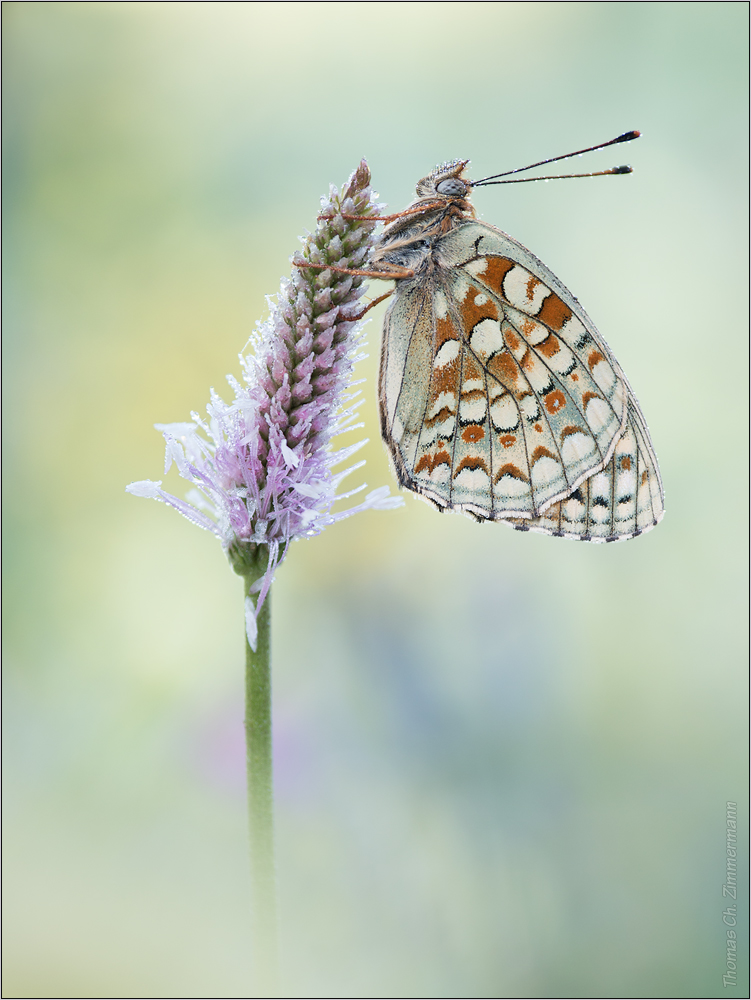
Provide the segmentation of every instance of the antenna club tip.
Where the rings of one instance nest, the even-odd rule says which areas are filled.
[[[613,141],[617,143],[630,141],[640,137],[642,133],[638,130],[631,130],[617,137],[617,139]]]
[[[633,172],[633,168],[629,165],[622,165],[613,168],[610,172],[613,174],[629,174]]]

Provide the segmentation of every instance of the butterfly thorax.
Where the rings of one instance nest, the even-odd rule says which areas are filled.
[[[441,165],[426,177],[420,180],[416,187],[417,198],[407,207],[403,216],[388,225],[379,239],[371,255],[371,263],[375,266],[383,262],[409,268],[417,272],[430,265],[433,247],[438,239],[463,223],[475,218],[474,209],[468,198],[472,183],[463,175],[468,161],[464,160]]]

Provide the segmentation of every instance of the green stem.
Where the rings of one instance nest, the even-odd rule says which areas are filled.
[[[254,652],[246,640],[246,707],[245,728],[246,734],[252,906],[252,936],[253,962],[256,972],[254,997],[279,997],[278,970],[279,959],[273,829],[273,804],[270,633],[270,592],[266,597],[257,620],[258,629],[257,648]],[[256,569],[244,576],[246,598],[251,586],[264,571]]]

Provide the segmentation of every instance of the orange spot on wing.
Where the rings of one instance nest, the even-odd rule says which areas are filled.
[[[445,317],[436,319],[436,342],[435,347],[436,351],[448,340],[459,339],[459,334],[456,329],[450,318]]]
[[[525,353],[520,362],[522,368],[527,371],[532,370],[535,366],[535,360],[534,356],[528,348]]]
[[[588,360],[588,365],[591,371],[600,361],[605,360],[604,355],[600,352],[596,350],[592,350],[589,355]]]
[[[451,392],[458,395],[459,388],[460,366],[460,358],[457,357],[450,363],[438,369],[433,369],[430,392],[430,398],[431,406],[438,398],[442,392]]]
[[[575,425],[567,425],[563,430],[560,436],[562,441],[568,436],[578,433],[586,433],[582,427]]]
[[[543,446],[537,446],[534,450],[531,457],[532,464],[545,457],[556,459],[556,456]]]
[[[466,427],[462,433],[462,439],[468,443],[474,443],[485,437],[485,430],[481,425],[474,424]]]
[[[542,426],[538,423],[533,424],[535,431],[540,432],[543,430]]]
[[[542,285],[542,282],[537,278],[531,275],[527,282],[526,290],[527,298],[531,303],[534,298],[534,294],[535,290],[538,285]]]
[[[425,420],[425,426],[429,428],[433,426],[437,423],[440,423],[455,415],[455,412],[445,405],[436,415]]]
[[[488,371],[493,375],[507,388],[514,385],[517,381],[520,374],[517,364],[513,358],[509,353],[502,351],[491,358],[488,364]]]
[[[515,465],[511,463],[505,463],[499,470],[495,478],[496,484],[503,476],[508,475],[516,479],[526,482],[528,482],[528,477]]]
[[[571,380],[575,382],[579,380],[579,378],[578,374],[574,372],[570,376]]]
[[[589,402],[593,399],[601,399],[602,397],[598,394],[592,391],[588,391],[583,394],[582,399],[582,405],[586,408]]]
[[[478,275],[479,280],[484,284],[499,294],[503,295],[503,280],[507,272],[515,266],[513,262],[501,257],[485,257],[486,267],[482,274]]]
[[[422,456],[415,467],[414,472],[417,474],[423,471],[427,471],[430,476],[437,466],[444,464],[450,467],[451,463],[451,458],[447,451],[440,449],[434,454],[427,453]]]
[[[462,402],[467,403],[487,398],[484,390],[478,389],[474,389],[461,392],[461,398]]]
[[[620,460],[620,465],[623,470],[628,471],[630,470],[632,464],[630,456],[622,456]]]
[[[551,333],[546,339],[536,346],[536,349],[545,356],[549,358],[552,357],[560,351],[560,344],[557,338]]]
[[[544,397],[544,402],[547,410],[553,415],[566,405],[566,398],[560,390],[553,390]]]
[[[505,434],[500,436],[499,440],[504,448],[510,448],[515,444],[516,440],[516,436],[511,434]]]
[[[507,327],[503,331],[505,340],[511,350],[516,351],[520,348],[521,342],[514,332]]]
[[[642,473],[641,480],[641,485],[643,485],[647,482],[648,478],[648,471],[646,470]]]
[[[485,318],[498,319],[499,315],[494,303],[489,299],[483,305],[477,305],[476,298],[481,294],[471,287],[460,307],[460,312],[467,331],[471,331],[476,324]]]
[[[463,373],[465,381],[478,379],[482,380],[484,376],[484,372],[481,366],[476,359],[469,352],[465,358]]]
[[[554,330],[559,331],[564,324],[572,317],[572,310],[557,296],[551,293],[545,300],[540,311],[537,315],[539,320]]]
[[[455,479],[464,468],[472,470],[480,469],[485,472],[489,477],[489,474],[486,464],[482,458],[478,456],[466,456],[460,462],[454,474]]]

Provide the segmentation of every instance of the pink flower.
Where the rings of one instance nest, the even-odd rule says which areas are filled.
[[[368,493],[360,503],[333,514],[334,501],[352,496],[366,487],[337,494],[340,483],[364,461],[334,473],[333,469],[348,460],[366,441],[332,451],[331,438],[356,427],[359,390],[352,392],[353,365],[361,359],[362,325],[357,321],[363,278],[331,271],[296,268],[290,279],[284,280],[269,317],[252,338],[254,353],[242,358],[243,384],[228,375],[235,399],[226,404],[212,389],[207,422],[193,412],[191,423],[156,425],[166,439],[166,472],[174,461],[181,476],[194,485],[184,501],[161,489],[161,482],[141,481],[127,487],[128,492],[166,502],[199,526],[218,535],[235,570],[243,576],[260,563],[258,546],[266,549],[265,568],[253,587],[258,597],[245,603],[248,640],[255,649],[256,617],[291,540],[316,535],[332,523],[365,509],[391,509],[403,503],[384,486]],[[378,212],[370,187],[370,173],[363,160],[340,195],[333,186],[328,199],[322,199],[322,214],[328,216],[304,242],[302,260],[345,268],[361,268],[372,245],[373,224],[343,218],[341,214],[367,217]]]

